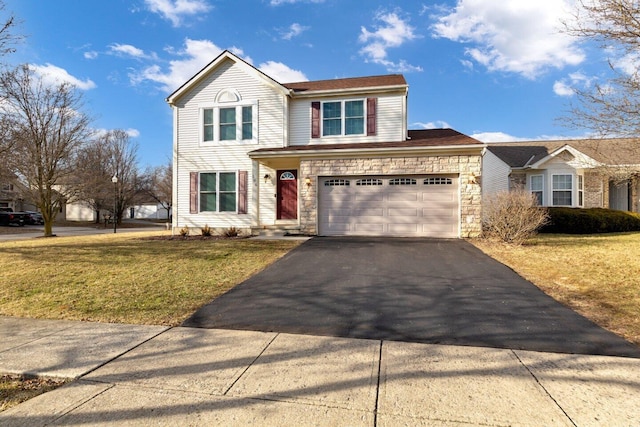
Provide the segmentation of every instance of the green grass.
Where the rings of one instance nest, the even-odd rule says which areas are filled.
[[[178,325],[198,308],[272,263],[300,243],[295,241],[271,241],[250,239],[218,240],[153,240],[148,237],[166,234],[160,231],[147,233],[115,234],[81,237],[62,237],[0,243],[0,283],[0,314],[12,316],[146,324]]]
[[[640,233],[611,233],[613,234],[578,235],[541,234],[520,247],[516,246],[494,243],[484,240],[471,241],[484,252],[510,267],[554,298],[602,326],[624,337],[630,341],[640,345]]]

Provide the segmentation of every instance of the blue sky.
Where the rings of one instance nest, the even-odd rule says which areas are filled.
[[[587,131],[564,128],[557,119],[565,113],[573,97],[572,87],[584,88],[605,77],[607,70],[604,53],[558,31],[562,19],[568,19],[573,0],[445,0],[438,2],[403,1],[301,0],[106,0],[79,1],[5,0],[5,12],[13,12],[22,22],[13,32],[27,36],[16,52],[3,60],[16,64],[28,62],[48,78],[69,80],[82,90],[88,113],[93,116],[96,129],[126,129],[139,146],[140,166],[165,164],[171,156],[172,117],[164,98],[227,48],[280,82],[403,73],[409,84],[409,129],[450,127],[486,142],[569,137],[582,137]]]

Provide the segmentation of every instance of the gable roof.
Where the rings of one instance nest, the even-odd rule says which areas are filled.
[[[284,94],[288,94],[289,90],[272,78],[255,67],[229,51],[225,50],[186,82],[166,98],[166,102],[172,105],[183,95],[191,89],[220,65],[225,61],[230,60],[243,67],[248,74],[252,74],[279,90]]]
[[[566,146],[570,147],[605,165],[640,165],[640,138],[616,138],[614,139],[592,139],[570,140],[535,141],[500,143],[488,143],[486,148],[512,168],[524,168],[539,162]]]

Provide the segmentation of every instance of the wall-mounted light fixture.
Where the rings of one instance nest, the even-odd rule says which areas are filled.
[[[310,177],[306,177],[305,179],[305,183],[307,187],[310,187],[312,183],[312,181]]]
[[[267,183],[270,179],[271,178],[270,174],[266,173],[268,174],[265,174],[263,178],[265,183]]]

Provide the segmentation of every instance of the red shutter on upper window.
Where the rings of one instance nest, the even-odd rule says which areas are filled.
[[[320,138],[320,102],[311,102],[311,134],[312,138]]]
[[[248,171],[238,171],[238,214],[247,214],[248,190]]]
[[[377,104],[377,98],[367,98],[367,136],[375,136],[377,132],[376,114]]]
[[[190,175],[190,213],[193,214],[198,213],[198,172],[191,172]]]

